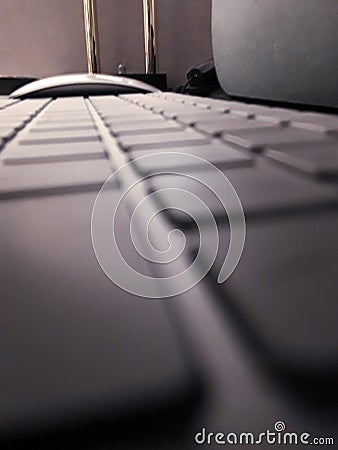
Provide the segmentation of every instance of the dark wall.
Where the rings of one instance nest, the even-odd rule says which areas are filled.
[[[82,71],[86,71],[86,64],[82,0],[0,0],[0,75],[45,76],[53,74]],[[159,70],[167,72],[170,86],[183,83],[186,70],[212,56],[210,30],[211,0],[157,0],[157,12],[159,32]],[[97,0],[99,31],[101,50],[102,71],[106,73],[114,73],[119,62],[125,63],[129,72],[144,72],[143,39],[143,23],[142,0]]]

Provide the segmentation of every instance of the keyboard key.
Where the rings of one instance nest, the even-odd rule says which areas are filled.
[[[162,107],[160,106],[166,107],[170,107],[174,105],[173,101],[168,101],[164,99],[158,99],[151,97],[145,96],[141,96],[136,99],[132,100],[134,104],[143,108],[147,110],[152,110],[153,108]]]
[[[84,118],[90,117],[90,114],[85,105],[81,108],[77,109],[65,109],[63,108],[59,109],[55,109],[50,106],[45,109],[45,110],[42,115],[42,116],[46,117],[50,116],[51,117],[75,117],[73,116]],[[53,105],[53,103],[49,105]]]
[[[94,126],[90,127],[82,127],[81,129],[77,128],[76,130],[72,129],[62,129],[64,128],[53,129],[50,131],[46,130],[42,130],[38,128],[33,127],[28,130],[27,133],[23,133],[20,135],[21,139],[19,141],[21,145],[24,145],[23,142],[34,140],[37,145],[39,140],[50,140],[62,138],[66,139],[71,138],[74,140],[85,140],[94,138],[96,141],[98,133]]]
[[[51,102],[43,112],[42,117],[45,119],[50,118],[55,119],[59,118],[70,119],[74,118],[83,119],[89,118],[91,117],[85,101],[83,98],[69,97],[71,98],[59,98]]]
[[[79,131],[81,132],[95,129],[93,123],[89,122],[90,123],[85,123],[81,125],[80,124],[64,125],[57,125],[45,124],[42,126],[36,126],[36,125],[29,130],[30,133],[55,133],[53,132],[59,133],[63,131],[66,133],[71,132],[75,134]]]
[[[209,143],[208,139],[193,130],[187,129],[188,130],[168,133],[163,133],[156,135],[149,134],[137,136],[122,136],[118,139],[125,151],[168,148],[182,146],[191,146],[207,144]]]
[[[121,94],[123,95],[119,95],[119,99],[122,100],[128,104],[139,104],[139,102],[147,102],[149,97],[149,99],[153,99],[155,102],[157,99],[157,97],[152,95],[153,94],[144,95],[146,94]],[[160,97],[165,99],[165,95],[160,95],[162,96]],[[91,99],[94,103],[96,97]]]
[[[143,112],[139,111],[131,113],[125,112],[120,112],[116,111],[115,113],[111,113],[107,115],[102,117],[105,124],[108,126],[112,125],[116,123],[128,123],[147,120],[153,120],[158,117],[151,112],[147,111]],[[158,118],[163,119],[161,116]]]
[[[176,147],[168,149],[162,148],[160,151],[161,155],[154,158],[140,159],[134,164],[141,173],[150,173],[154,171],[162,171],[182,168],[194,170],[200,167],[204,170],[205,162],[187,157],[184,161],[184,157],[176,158],[174,153],[179,153],[190,154],[208,161],[217,167],[224,168],[247,167],[253,165],[253,160],[250,156],[243,153],[219,142],[215,142],[207,145],[201,145],[194,147]],[[158,150],[137,150],[129,153],[131,159],[140,158],[155,154]]]
[[[0,98],[0,109],[3,109],[11,105],[15,105],[13,104],[17,103],[17,100],[11,100],[7,98]]]
[[[161,406],[165,420],[175,419],[182,407],[188,408],[196,389],[195,376],[175,327],[162,302],[142,300],[125,292],[113,284],[102,271],[95,257],[91,240],[91,218],[96,192],[82,194],[8,201],[1,205],[2,258],[6,261],[0,272],[4,309],[1,326],[3,348],[1,359],[1,391],[0,414],[2,419],[1,430],[18,434],[18,429],[45,431],[45,424],[58,428],[70,424],[96,421],[98,417],[117,423],[130,414],[138,421],[146,418],[149,408],[159,414],[157,407]],[[120,211],[117,227],[118,240],[124,254],[129,251],[129,242],[124,229],[130,218],[126,211]],[[138,257],[133,266],[142,273],[150,274],[146,262]]]
[[[60,128],[64,126],[73,126],[75,127],[84,126],[93,127],[93,121],[91,117],[87,116],[80,118],[77,116],[72,115],[66,119],[62,116],[54,116],[50,115],[46,116],[42,115],[37,118],[34,124],[39,128],[52,128],[56,127]]]
[[[6,113],[10,113],[14,111],[19,112],[21,112],[30,113],[39,111],[50,102],[50,99],[26,99],[23,101],[16,101],[6,109]]]
[[[263,150],[265,148],[277,144],[293,145],[298,143],[311,142],[325,142],[327,138],[323,134],[314,132],[309,130],[305,130],[293,128],[276,128],[266,129],[263,128],[250,130],[241,130],[226,132],[223,136],[224,140],[249,150],[258,152]]]
[[[114,104],[106,108],[97,107],[97,110],[101,117],[104,118],[117,116],[118,118],[119,112],[121,115],[134,114],[138,114],[143,111],[142,110],[142,109],[135,105],[123,104],[116,105]],[[142,112],[146,113],[146,110]],[[148,110],[148,114],[150,113]]]
[[[34,196],[98,190],[111,174],[107,160],[96,160],[94,161],[58,162],[52,163],[28,165],[0,166],[0,198],[17,198],[29,196]]]
[[[137,126],[141,123],[145,123],[145,122],[149,123],[162,122],[165,120],[161,115],[157,115],[150,112],[145,112],[145,114],[139,113],[135,116],[136,115],[124,114],[118,115],[104,119],[104,123],[108,126],[115,126],[128,127],[134,124]]]
[[[337,353],[338,331],[336,322],[338,302],[338,286],[337,282],[338,252],[337,240],[338,214],[333,212],[307,215],[268,221],[252,222],[248,223],[245,247],[240,261],[235,271],[225,283],[217,285],[216,293],[226,314],[238,320],[238,325],[263,360],[280,369],[306,377],[319,376],[326,371],[331,375],[337,371]],[[227,248],[221,248],[220,255],[224,255],[227,251],[229,232],[224,226],[220,241],[221,245],[225,242]],[[220,257],[211,270],[211,276],[215,285],[222,262]]]
[[[257,118],[258,115],[269,115],[271,109],[270,107],[258,105],[241,103],[242,102],[236,102],[238,103],[233,103],[230,108],[230,113],[237,116],[249,118]]]
[[[230,115],[224,115],[224,117],[218,117],[216,120],[205,117],[205,120],[201,119],[202,120],[196,122],[195,128],[200,131],[209,134],[216,136],[220,136],[224,133],[230,132],[234,130],[259,129],[272,129],[277,128],[265,122],[252,119],[251,120],[238,118]]]
[[[197,109],[196,107],[192,105],[178,104],[170,102],[169,104],[165,105],[161,104],[154,106],[151,108],[154,113],[161,114],[168,118],[174,118],[178,115],[182,113],[195,113]]]
[[[45,132],[38,134],[25,134],[25,138],[19,139],[18,145],[23,146],[29,145],[30,146],[34,145],[39,146],[39,145],[58,144],[65,143],[88,142],[99,142],[100,138],[97,133],[95,129],[91,130],[83,131],[79,131],[76,133],[71,131],[63,133],[61,132]]]
[[[292,119],[298,117],[299,113],[298,111],[281,108],[272,107],[270,108],[266,108],[266,111],[261,111],[256,113],[255,116],[256,119],[265,121],[273,124],[285,126],[289,124]]]
[[[338,179],[338,141],[336,142],[332,142],[316,144],[312,143],[302,144],[298,144],[293,148],[288,145],[287,146],[279,145],[273,146],[267,151],[266,156],[271,159],[289,167],[299,170],[315,177],[327,179]]]
[[[160,117],[158,121],[157,117],[155,120],[132,121],[133,122],[128,121],[121,123],[110,124],[109,128],[113,135],[118,136],[133,136],[145,134],[169,132],[181,131],[183,128],[176,122],[172,120],[166,120]]]
[[[49,163],[54,162],[73,161],[97,159],[104,159],[105,155],[102,144],[101,142],[75,142],[71,143],[39,145],[40,146],[33,145],[19,146],[15,143],[9,144],[1,154],[1,159],[2,163],[7,165],[20,164]]]
[[[0,116],[1,124],[10,124],[15,125],[29,123],[34,116],[33,112],[32,114],[23,113],[19,114],[17,113],[9,114],[5,114],[4,111],[2,115],[1,113]]]
[[[274,166],[266,164],[262,161],[256,163],[254,167],[225,170],[225,174],[237,193],[242,203],[243,209],[247,218],[266,217],[272,217],[277,214],[290,214],[308,210],[317,209],[336,208],[338,204],[336,189],[332,185],[320,184],[310,179],[303,178]],[[211,189],[220,195],[226,195],[224,182],[214,178],[213,173],[193,171],[192,176],[204,179],[208,188],[186,176],[178,175],[156,175],[150,179],[152,190],[156,191],[161,189],[174,188],[186,190],[193,193],[204,201],[216,218],[223,219],[227,217],[222,204],[216,196],[212,193]],[[180,195],[179,190],[164,190],[157,194],[158,201],[165,207],[170,204],[169,199],[175,201],[175,196]],[[183,223],[190,223],[190,218],[176,210],[172,209],[167,212],[173,220]],[[193,212],[196,217],[204,218],[204,211],[198,209],[191,211],[192,206],[187,204],[187,210]]]
[[[198,107],[203,108],[209,108],[213,111],[211,112],[227,113],[230,111],[230,107],[231,105],[227,102],[222,100],[214,99],[203,97],[196,97],[192,104],[194,104]],[[187,96],[184,97],[187,98]]]
[[[180,113],[176,116],[176,120],[181,123],[185,125],[194,125],[197,123],[205,121],[210,121],[215,120],[222,119],[223,114],[217,113],[218,112],[204,111],[197,111],[193,113],[190,112]]]
[[[319,132],[332,133],[338,134],[338,117],[333,115],[323,114],[308,113],[304,113],[293,119],[291,123],[292,126],[295,127]]]
[[[203,110],[210,109],[208,102],[204,101],[204,99],[203,97],[193,96],[186,96],[186,97],[182,102],[183,104],[196,106],[198,108],[196,109]]]
[[[16,127],[14,127],[11,125],[6,125],[0,124],[0,139],[1,137],[4,141],[12,138],[16,133]]]
[[[87,111],[86,101],[83,97],[75,96],[71,96],[67,97],[62,97],[54,99],[48,106],[47,110],[50,111],[63,111],[65,112],[74,110],[81,111]]]

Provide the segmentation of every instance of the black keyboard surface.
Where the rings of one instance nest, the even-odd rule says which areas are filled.
[[[195,435],[204,428],[209,432],[264,432],[282,420],[288,431],[307,432],[316,437],[334,436],[336,430],[338,329],[337,322],[338,284],[338,115],[165,93],[14,101],[4,97],[0,99],[0,160],[2,324],[4,335],[1,417],[3,436],[18,445],[30,438],[43,443],[43,448],[73,448],[76,441],[82,449],[110,448],[185,449],[196,448]],[[234,202],[225,210],[220,197],[227,197],[221,175],[226,175],[242,204],[246,225],[244,250],[231,276],[223,283],[217,282],[234,230],[242,217]],[[125,260],[150,288],[140,292],[134,276],[118,286],[108,279],[123,272],[118,258],[111,256],[112,241],[102,239],[98,230],[109,234],[112,218],[109,204],[121,206],[115,222],[115,239]],[[214,264],[209,263],[216,228],[219,234]],[[179,249],[184,235],[184,250],[169,261],[163,255]],[[199,257],[194,271],[182,275]],[[129,233],[135,224],[135,242]],[[203,274],[199,283],[188,283]],[[214,439],[208,448],[219,448]],[[100,212],[101,202],[109,208]]]

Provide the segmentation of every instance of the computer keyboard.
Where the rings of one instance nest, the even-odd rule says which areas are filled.
[[[115,440],[104,433],[104,448],[195,449],[194,435],[204,427],[212,431],[263,431],[282,419],[290,429],[319,436],[335,435],[337,386],[338,220],[338,115],[167,93],[12,101],[7,98],[0,98],[0,181],[2,256],[3,324],[5,339],[2,415],[3,434],[10,439],[43,433],[49,449],[54,445],[48,435],[60,427],[105,422],[112,433],[142,424],[144,435],[138,439],[119,435],[117,447],[109,446]],[[211,234],[209,211],[219,230],[219,247],[215,263],[208,271],[208,249],[201,250],[199,269],[208,273],[199,284],[168,299],[146,299],[124,291],[107,279],[94,255],[91,222],[97,195],[109,176],[116,173],[102,193],[114,202],[120,201],[124,186],[137,186],[122,203],[122,212],[117,221],[117,240],[133,268],[147,276],[168,277],[192,263],[199,250],[199,235]],[[187,244],[181,257],[165,264],[148,261],[134,249],[128,231],[137,204],[150,196],[150,210],[159,212],[160,223],[149,228],[150,239],[160,247],[168,243],[169,230],[183,230]],[[246,221],[246,238],[241,260],[229,279],[220,284],[216,281],[232,235],[228,217],[217,195],[224,188],[205,161],[225,174],[240,198]],[[82,442],[81,449],[103,449],[102,431]],[[208,205],[209,213],[197,203],[184,201],[182,191],[187,191]],[[74,428],[75,440],[81,440],[83,429]],[[151,428],[154,417],[167,425]],[[129,180],[122,169],[129,162]],[[109,252],[109,241],[100,249]],[[184,208],[174,209],[175,202]]]

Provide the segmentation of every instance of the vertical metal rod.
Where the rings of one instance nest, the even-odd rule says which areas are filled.
[[[143,0],[144,26],[145,55],[145,66],[147,74],[155,74],[157,71],[157,31],[156,27],[155,4],[155,0]]]
[[[86,41],[88,73],[95,73],[100,72],[100,53],[98,37],[97,26],[96,0],[83,0],[84,14],[85,35]]]

